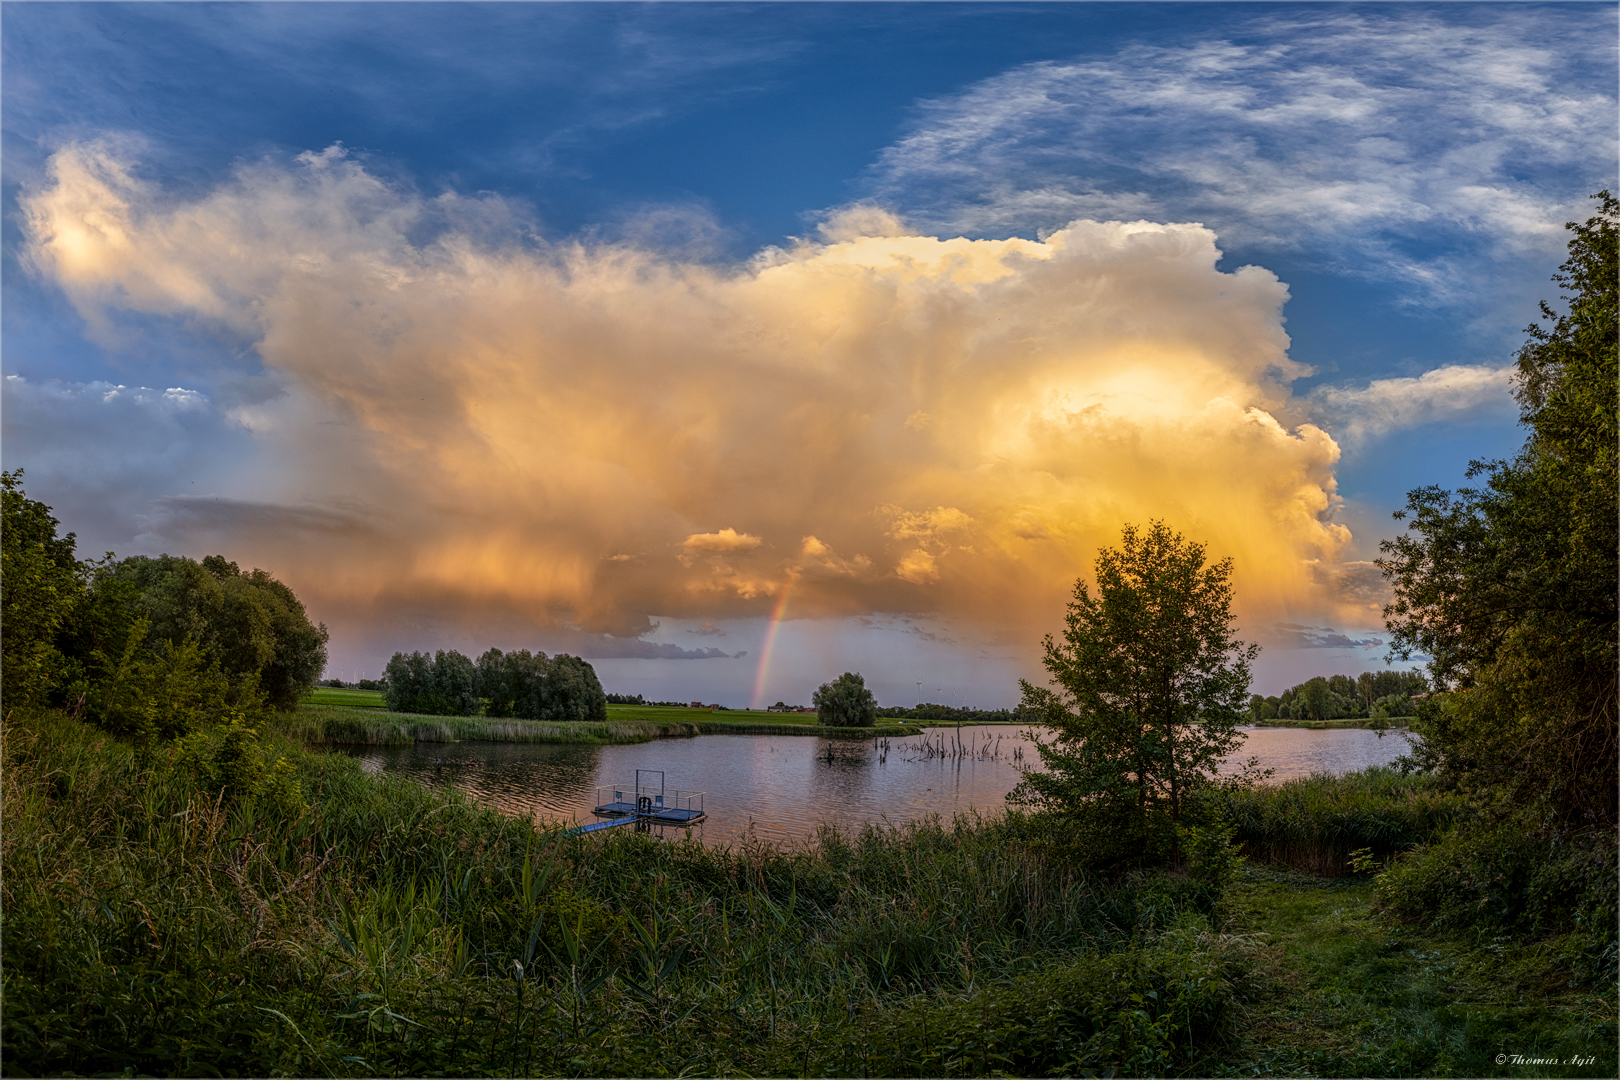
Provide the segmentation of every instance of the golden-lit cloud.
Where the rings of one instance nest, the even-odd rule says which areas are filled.
[[[791,583],[791,616],[931,612],[973,620],[993,636],[1032,641],[1049,629],[1099,544],[1117,542],[1121,524],[1159,517],[1237,563],[1240,607],[1251,623],[1335,610],[1319,583],[1350,537],[1330,520],[1338,446],[1305,418],[1287,387],[1298,375],[1280,319],[1287,288],[1261,267],[1217,272],[1216,236],[1200,225],[1078,221],[1041,239],[974,240],[911,235],[894,215],[863,206],[832,217],[814,241],[765,251],[740,269],[681,261],[627,244],[544,244],[499,199],[425,198],[385,183],[337,150],[243,168],[228,182],[189,201],[149,187],[114,147],[80,143],[54,155],[47,181],[22,198],[29,257],[106,334],[124,309],[204,323],[250,340],[285,393],[233,414],[261,449],[232,496],[259,504],[329,511],[320,533],[213,522],[212,542],[276,570],[312,599],[356,611],[433,610],[455,617],[495,611],[599,633],[639,634],[656,615],[709,620],[765,613]]]

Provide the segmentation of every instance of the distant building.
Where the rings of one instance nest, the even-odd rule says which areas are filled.
[[[702,702],[698,701],[694,701],[690,702],[690,708],[698,709],[707,707]]]

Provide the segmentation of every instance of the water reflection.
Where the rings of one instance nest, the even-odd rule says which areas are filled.
[[[669,787],[704,792],[709,821],[693,830],[706,842],[730,843],[749,836],[775,843],[804,841],[824,822],[854,829],[867,822],[901,823],[935,813],[945,818],[975,810],[994,814],[1037,755],[1018,727],[980,726],[932,730],[925,739],[855,742],[807,736],[713,735],[621,746],[484,743],[423,744],[356,751],[367,770],[409,775],[430,783],[454,784],[479,801],[508,813],[550,821],[590,821],[596,786],[632,782],[637,769],[663,769]],[[1390,762],[1410,748],[1404,736],[1360,730],[1245,729],[1246,745],[1239,757],[1257,756],[1278,781],[1318,771],[1337,773]]]

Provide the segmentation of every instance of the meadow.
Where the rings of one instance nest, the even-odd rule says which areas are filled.
[[[844,833],[828,830],[804,849],[717,848],[632,834],[573,837],[477,807],[452,791],[366,774],[351,758],[310,749],[267,726],[263,742],[297,784],[235,800],[200,785],[173,748],[150,753],[58,713],[12,714],[3,731],[4,1042],[7,1072],[268,1075],[1165,1075],[1615,1075],[1613,984],[1580,977],[1578,935],[1562,932],[1482,941],[1390,915],[1367,868],[1325,876],[1253,859],[1222,880],[1181,872],[1088,873],[1063,860],[1043,825],[1019,814]],[[1380,771],[1232,797],[1239,838],[1254,852],[1383,840],[1388,857],[1445,827],[1433,784]],[[1587,1063],[1498,1067],[1498,1053]],[[1327,809],[1350,824],[1301,826]]]

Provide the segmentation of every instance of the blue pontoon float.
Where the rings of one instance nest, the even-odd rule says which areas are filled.
[[[638,831],[647,831],[651,826],[688,828],[705,820],[704,793],[679,790],[670,791],[665,787],[665,772],[656,770],[637,770],[634,785],[604,785],[597,788],[593,816],[604,819],[572,830],[578,833],[588,833],[625,825],[634,825]],[[655,785],[650,778],[654,776],[659,777]]]

